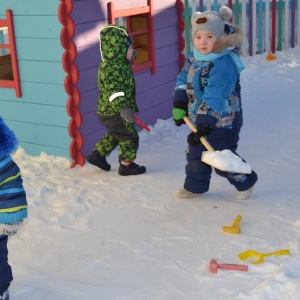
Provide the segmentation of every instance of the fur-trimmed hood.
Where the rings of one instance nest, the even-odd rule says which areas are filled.
[[[243,32],[241,28],[237,26],[231,24],[230,26],[233,28],[233,32],[231,33],[226,33],[218,40],[216,42],[212,52],[215,53],[219,53],[226,49],[230,47],[235,47],[235,46],[239,47],[241,44],[243,40]]]

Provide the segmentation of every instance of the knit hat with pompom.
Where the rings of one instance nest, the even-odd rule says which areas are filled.
[[[212,11],[198,12],[193,13],[191,21],[192,23],[192,38],[194,38],[195,34],[198,30],[207,30],[214,34],[218,40],[219,40],[224,33],[224,25],[225,25],[224,21],[228,21],[232,16],[232,11],[229,7],[225,6],[222,6],[219,11],[219,12]]]

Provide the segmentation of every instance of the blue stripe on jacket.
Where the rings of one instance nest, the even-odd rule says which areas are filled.
[[[10,223],[19,221],[26,217],[27,217],[27,206],[26,193],[23,186],[23,181],[21,175],[20,169],[10,156],[5,156],[0,162],[0,223]]]

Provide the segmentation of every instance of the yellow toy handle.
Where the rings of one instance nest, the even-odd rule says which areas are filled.
[[[243,252],[238,255],[239,256],[241,260],[246,260],[249,258],[257,257],[255,258],[257,259],[251,262],[253,264],[258,264],[263,262],[264,261],[264,257],[268,256],[277,255],[285,255],[290,254],[290,250],[286,249],[282,249],[274,252],[268,253],[260,253],[254,250],[248,250]]]
[[[281,250],[269,253],[261,253],[261,255],[265,256],[280,255],[286,255],[290,254],[290,250],[286,249],[283,249]]]
[[[240,215],[238,215],[238,217],[237,215],[233,221],[232,225],[239,225],[242,220],[242,216]]]

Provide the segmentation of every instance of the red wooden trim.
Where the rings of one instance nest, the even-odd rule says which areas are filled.
[[[0,87],[9,88],[14,88],[15,86],[14,81],[12,80],[0,80]]]
[[[0,44],[0,50],[1,48],[4,49],[10,49],[10,46],[5,44]]]
[[[272,0],[272,25],[271,42],[271,49],[272,53],[275,53],[276,51],[276,0]]]
[[[132,65],[132,68],[133,72],[137,72],[150,68],[152,68],[152,62],[150,61],[148,62],[147,62],[137,65]]]
[[[232,0],[228,0],[228,6],[232,11]],[[232,23],[232,18],[231,19],[230,17],[229,22]]]
[[[1,19],[0,22],[0,27],[7,27],[8,25],[7,26],[7,21],[3,19]]]
[[[79,72],[77,67],[74,63],[77,55],[77,51],[76,46],[72,39],[75,33],[75,25],[74,21],[70,16],[73,9],[73,0],[60,0],[61,3],[58,9],[58,17],[60,22],[63,26],[60,36],[60,40],[63,48],[66,50],[62,57],[62,65],[64,70],[67,74],[64,83],[65,91],[69,96],[66,109],[71,119],[68,126],[68,132],[72,139],[70,146],[70,155],[73,160],[71,167],[73,168],[78,164],[82,166],[85,164],[85,158],[81,151],[83,144],[83,137],[78,129],[82,123],[82,116],[78,106],[80,103],[81,98],[80,93],[76,86],[79,79]]]
[[[183,33],[185,29],[185,24],[184,20],[182,16],[183,16],[184,9],[184,5],[182,0],[177,0],[177,4],[178,20],[178,32],[179,50],[179,65],[180,69],[182,69],[185,63],[185,56],[183,52],[185,47],[185,40],[183,36]]]
[[[14,31],[13,18],[12,12],[11,10],[7,10],[6,12],[6,16],[8,25],[8,35],[10,47],[12,65],[14,86],[15,86],[16,97],[19,98],[22,96],[20,82],[20,78],[18,65],[17,54]]]
[[[143,30],[131,33],[129,32],[132,37],[139,34],[147,33],[149,40],[149,56],[150,62],[144,64],[136,65],[132,65],[133,72],[137,72],[151,67],[152,74],[156,74],[156,61],[154,41],[154,17],[153,0],[148,0],[148,6],[137,7],[128,9],[119,10],[115,10],[113,2],[107,2],[108,20],[108,24],[115,24],[115,19],[119,17],[126,17],[127,26],[129,23],[128,17],[131,16],[141,14],[147,14],[147,30]]]
[[[156,58],[155,54],[154,37],[154,13],[153,4],[153,0],[148,0],[148,4],[150,8],[150,13],[151,14],[147,15],[147,19],[150,31],[149,34],[150,52],[150,59],[152,62],[152,74],[155,74],[156,72]]]
[[[148,34],[149,32],[149,30],[145,29],[147,30],[141,30],[133,32],[130,32],[130,36],[133,37],[137,35],[146,34],[144,33]],[[129,24],[129,21],[128,22]]]
[[[6,19],[4,20],[0,20],[0,26],[3,27],[7,27],[8,33],[9,43],[7,44],[2,44],[0,45],[0,49],[9,49],[10,51],[12,68],[13,76],[13,80],[0,80],[0,87],[9,88],[13,88],[15,89],[16,97],[19,98],[22,96],[20,83],[20,79],[18,66],[17,53],[16,48],[14,31],[13,18],[12,11],[10,10],[6,10]]]
[[[114,12],[114,16],[115,18],[122,17],[127,17],[140,14],[152,13],[150,12],[151,8],[150,5],[148,4],[149,6],[139,7],[127,9],[119,10],[115,10]],[[148,2],[152,2],[152,0],[148,0]]]
[[[108,24],[112,24],[115,25],[115,17],[116,19],[115,14],[114,4],[113,2],[109,2],[108,4],[107,2],[108,18]]]

